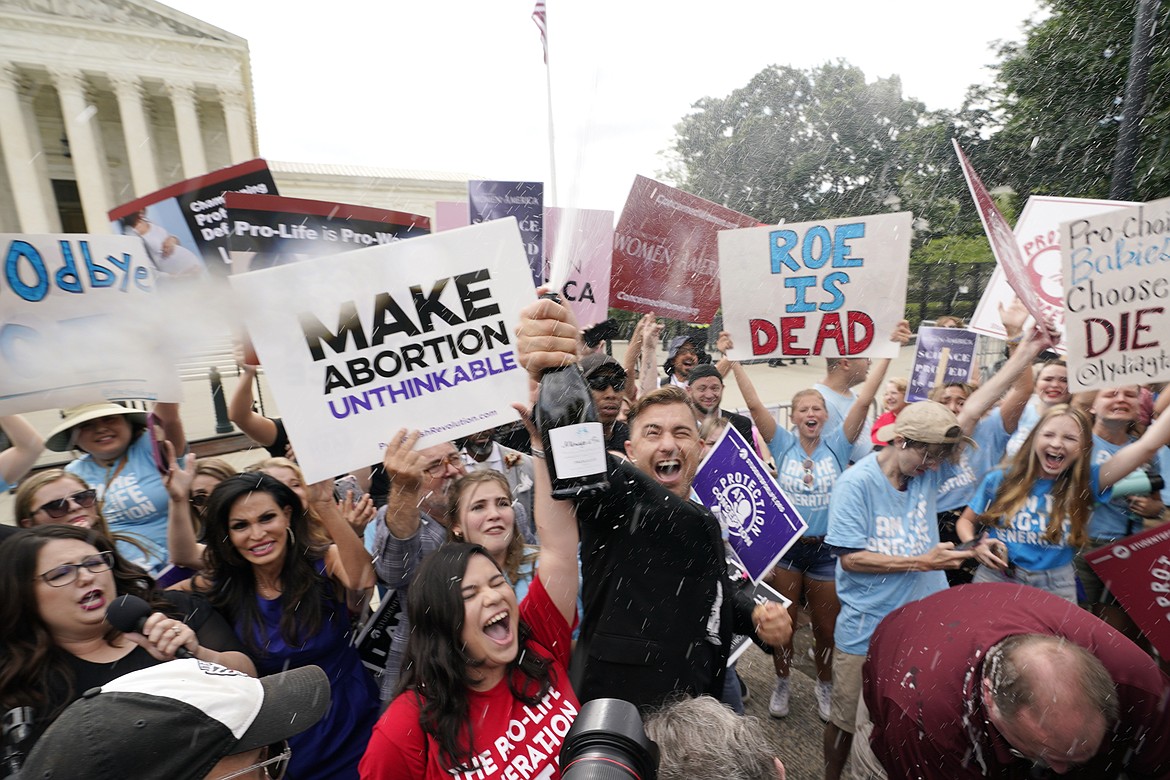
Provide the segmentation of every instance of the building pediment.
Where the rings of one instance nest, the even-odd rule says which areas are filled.
[[[0,0],[0,14],[9,14],[42,17],[42,21],[84,22],[91,25],[106,25],[123,28],[126,32],[141,31],[157,34],[163,32],[189,38],[207,39],[230,43],[241,43],[242,39],[226,31],[152,0]]]

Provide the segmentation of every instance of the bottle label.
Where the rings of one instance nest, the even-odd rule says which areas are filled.
[[[557,478],[562,479],[569,479],[603,473],[606,469],[603,425],[599,422],[587,422],[556,428],[548,431]]]

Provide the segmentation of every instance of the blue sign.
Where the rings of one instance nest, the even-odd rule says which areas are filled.
[[[474,224],[514,216],[517,221],[535,286],[539,286],[544,282],[543,233],[543,184],[539,182],[514,182],[471,180],[468,184],[470,222]]]
[[[975,362],[977,334],[972,331],[955,328],[944,328],[922,327],[917,334],[917,349],[906,398],[907,402],[927,400],[934,386],[954,383],[970,383]]]

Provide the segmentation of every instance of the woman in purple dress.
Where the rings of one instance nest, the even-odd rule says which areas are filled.
[[[230,619],[262,675],[306,665],[322,666],[331,678],[332,703],[326,715],[312,728],[289,740],[292,751],[288,780],[357,779],[357,767],[379,712],[378,691],[350,642],[351,620],[346,605],[346,592],[372,587],[374,577],[369,554],[338,511],[328,482],[310,488],[310,499],[335,543],[324,546],[313,546],[302,500],[283,483],[264,473],[248,473],[226,479],[213,490],[204,518],[206,525],[206,570],[196,587],[205,590],[213,604]]]

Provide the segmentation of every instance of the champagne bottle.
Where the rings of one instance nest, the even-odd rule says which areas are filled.
[[[585,496],[608,489],[603,425],[599,421],[590,389],[578,367],[574,364],[542,371],[534,414],[536,427],[540,432],[552,486],[552,496],[556,499],[568,499]],[[559,301],[556,295],[548,295],[553,299]]]

